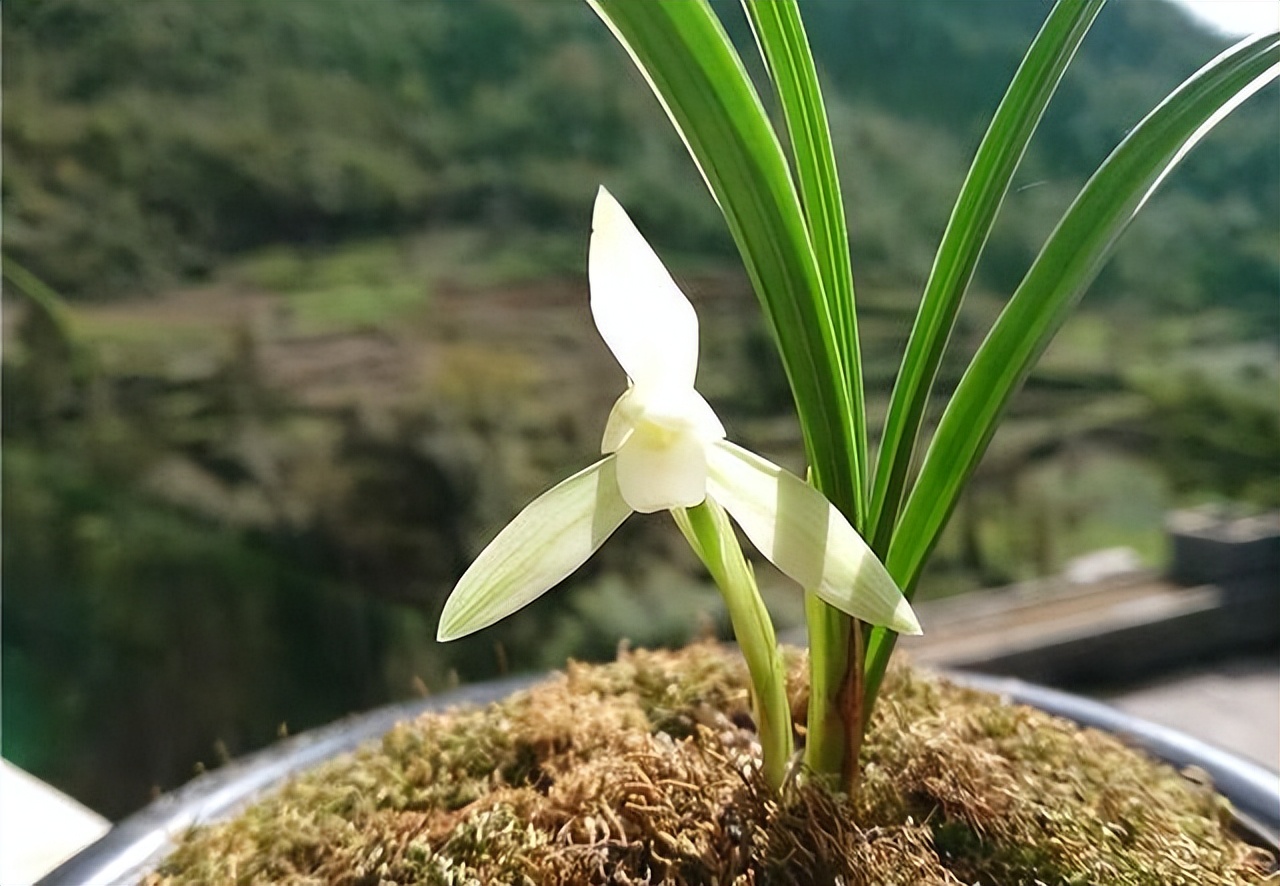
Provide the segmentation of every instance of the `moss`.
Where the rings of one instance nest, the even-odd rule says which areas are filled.
[[[305,775],[229,822],[193,830],[147,886],[199,883],[367,884],[582,883],[767,884],[1147,884],[1206,886],[1263,882],[1272,859],[1228,834],[1226,801],[1108,736],[901,668],[892,672],[865,747],[862,791],[853,799],[800,780],[779,797],[760,779],[742,666],[734,656],[708,643],[679,652],[625,652],[609,666],[570,665],[565,674],[486,709],[432,714],[394,728],[381,742]],[[793,705],[803,710],[803,661],[793,657]]]

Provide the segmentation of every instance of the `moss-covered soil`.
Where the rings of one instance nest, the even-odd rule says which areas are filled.
[[[891,675],[864,750],[862,791],[852,800],[800,779],[779,797],[766,789],[759,775],[744,672],[737,658],[713,645],[697,645],[681,652],[629,652],[605,666],[571,665],[563,676],[483,710],[458,710],[399,725],[378,744],[301,777],[232,821],[192,831],[147,886],[220,883],[345,884],[825,884],[1135,884],[1203,886],[1266,882],[1272,858],[1229,835],[1225,801],[1170,769],[1129,750],[1112,737],[902,668]],[[803,662],[795,655],[792,685],[797,714],[804,708]]]

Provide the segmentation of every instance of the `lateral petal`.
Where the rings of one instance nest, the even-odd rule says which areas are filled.
[[[640,411],[636,404],[636,388],[630,384],[613,406],[608,417],[602,439],[601,450],[603,454],[615,453],[634,432]]]
[[[833,606],[853,617],[906,634],[919,634],[922,630],[909,604],[880,561],[844,517],[818,490],[776,465],[728,441],[717,441],[706,448],[709,470],[708,493],[729,512],[758,550],[783,572]]]
[[[657,388],[693,388],[698,358],[698,322],[694,309],[618,202],[601,186],[595,202],[588,260],[591,309],[598,331],[627,374],[638,385]]]
[[[609,456],[552,487],[524,508],[488,545],[465,572],[445,604],[438,630],[438,641],[453,640],[479,630],[523,608],[571,574],[591,556],[631,513],[618,488],[615,456]]]

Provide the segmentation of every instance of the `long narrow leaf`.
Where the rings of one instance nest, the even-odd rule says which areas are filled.
[[[1106,261],[1118,238],[1161,182],[1201,138],[1247,98],[1280,75],[1280,33],[1243,39],[1191,77],[1149,114],[1127,136],[1091,178],[1059,222],[972,361],[942,417],[889,548],[886,565],[910,597],[924,563],[995,430],[1003,409],[1070,311]],[[873,697],[896,639],[892,633],[873,631],[867,651],[869,693]]]
[[[851,453],[854,486],[865,497],[869,473],[865,401],[847,225],[828,121],[813,59],[796,0],[742,0],[778,94],[791,143],[797,183],[830,310],[851,404],[855,450]],[[850,516],[855,528],[862,529],[865,501],[858,501],[858,511]]]
[[[842,381],[850,401],[852,451],[843,455],[849,467],[855,497],[848,517],[854,527],[864,532],[869,472],[865,402],[847,226],[827,117],[809,45],[795,0],[742,0],[762,54],[776,88],[789,135],[804,213],[835,328],[836,344],[843,369]],[[819,689],[811,693],[805,761],[814,772],[852,773],[849,757],[854,754],[861,723],[848,723],[839,702],[851,678],[858,682],[861,664],[854,655],[854,632],[863,630],[849,616],[814,596],[807,600],[810,654],[811,685]]]
[[[957,314],[1014,173],[1058,83],[1105,0],[1066,0],[1055,5],[1025,56],[991,122],[968,173],[939,246],[895,385],[886,419],[870,501],[868,530],[873,549],[884,556],[898,517],[919,432],[940,361],[951,334]]]
[[[847,459],[853,448],[849,399],[841,382],[841,367],[833,326],[805,220],[782,148],[738,55],[705,0],[588,0],[631,56],[667,112],[721,208],[776,337],[797,406],[816,485],[851,518],[858,500]]]

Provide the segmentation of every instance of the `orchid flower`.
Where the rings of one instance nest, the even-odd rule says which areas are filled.
[[[914,612],[886,570],[839,511],[815,488],[769,461],[728,441],[722,423],[694,386],[698,355],[698,321],[694,309],[618,202],[602,186],[594,206],[588,265],[591,310],[599,333],[628,376],[628,387],[613,406],[602,437],[603,458],[537,497],[500,532],[463,575],[445,605],[437,634],[441,642],[458,638],[488,626],[531,603],[581,566],[631,514],[691,508],[710,498],[725,509],[760,552],[790,577],[831,605],[858,619],[908,634],[921,633]]]

